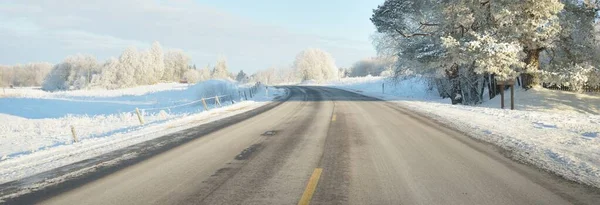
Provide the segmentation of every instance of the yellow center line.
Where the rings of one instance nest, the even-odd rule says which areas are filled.
[[[302,197],[298,203],[298,205],[309,205],[313,195],[315,191],[322,172],[322,168],[316,168],[310,178]]]
[[[337,115],[333,114],[331,121],[334,122],[336,121],[336,116]]]

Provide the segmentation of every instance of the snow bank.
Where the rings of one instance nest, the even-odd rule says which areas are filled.
[[[92,91],[99,95],[95,96],[73,91],[61,93],[43,93],[41,99],[30,96],[23,98],[0,98],[0,131],[0,183],[10,181],[112,151],[120,148],[221,118],[253,109],[271,101],[273,97],[284,94],[279,89],[269,88],[269,96],[266,96],[265,88],[260,88],[254,98],[241,102],[237,92],[249,88],[239,88],[234,82],[218,80],[208,80],[192,86],[178,84],[158,85],[154,88],[146,86],[142,89],[136,88],[117,90]],[[142,111],[146,123],[141,126],[134,111],[137,106]],[[73,144],[71,134],[70,126],[75,127],[80,142]],[[211,111],[205,113],[200,98],[212,98],[206,100]],[[215,96],[220,96],[221,108],[216,105]],[[34,90],[23,93],[39,93]],[[74,158],[74,153],[82,153]],[[113,91],[120,94],[111,94]]]
[[[365,79],[346,79],[341,82],[330,83],[332,86],[398,103],[400,105],[421,113],[450,126],[469,134],[471,137],[495,144],[508,151],[513,159],[531,164],[569,179],[600,188],[600,116],[598,112],[600,104],[600,97],[559,91],[552,91],[538,88],[527,91],[518,90],[516,94],[516,111],[498,109],[500,105],[499,96],[479,106],[473,106],[451,105],[449,101],[440,99],[433,90],[429,90],[426,82],[417,78],[404,80],[395,86],[389,84],[383,78],[367,78]],[[386,94],[381,93],[381,83],[386,83]]]
[[[409,99],[415,99],[430,100],[439,99],[437,92],[428,86],[427,82],[420,78],[413,78],[397,81],[382,77],[365,76],[367,77],[360,77],[344,78],[340,80],[328,82],[328,83],[322,85],[337,87],[352,90],[356,92],[363,92],[376,94],[377,93],[381,94],[384,92],[390,95],[408,100]]]

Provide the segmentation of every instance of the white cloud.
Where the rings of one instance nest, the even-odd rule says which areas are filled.
[[[126,46],[144,47],[156,40],[161,42],[165,47],[180,48],[191,54],[194,62],[203,65],[214,61],[219,56],[226,56],[233,69],[255,70],[265,68],[272,65],[290,64],[297,52],[309,47],[317,47],[329,51],[342,66],[349,65],[354,61],[374,54],[369,42],[359,42],[336,38],[327,38],[293,33],[281,28],[257,23],[198,4],[190,0],[164,1],[130,0],[106,0],[102,1],[82,0],[57,0],[53,1],[35,0],[9,0],[0,3],[0,40],[13,45],[10,50],[3,49],[0,53],[0,63],[7,64],[29,61],[59,61],[65,56],[77,53],[90,53],[96,55],[101,59],[118,55]],[[36,49],[37,52],[24,52]]]

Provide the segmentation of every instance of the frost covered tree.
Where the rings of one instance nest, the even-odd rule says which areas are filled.
[[[153,76],[148,76],[150,84],[151,83],[152,84],[160,82],[165,72],[164,55],[162,47],[159,42],[154,42],[151,47],[149,53],[149,65],[150,67],[153,71]]]
[[[507,76],[512,77],[524,74],[524,88],[539,84],[539,74],[545,69],[540,67],[540,55],[555,47],[562,30],[561,25],[564,4],[557,0],[525,0],[521,1],[505,0],[490,1],[468,0],[450,0],[446,1],[424,0],[387,0],[375,10],[371,19],[378,32],[373,38],[379,54],[386,56],[397,56],[399,60],[395,70],[396,75],[407,73],[407,70],[435,78],[442,96],[451,97],[454,103],[472,104],[481,102],[482,91],[483,82],[493,80],[489,75],[499,79],[503,79]],[[489,66],[498,62],[500,66]],[[468,95],[470,99],[461,99]]]
[[[138,53],[138,63],[136,69],[135,67],[136,72],[135,75],[136,79],[136,83],[139,85],[147,85],[155,83],[153,82],[155,75],[153,66],[152,61],[153,61],[151,56],[149,52],[145,51],[143,51]]]
[[[117,84],[120,87],[132,87],[137,85],[137,79],[134,75],[141,73],[136,71],[139,66],[139,62],[137,50],[133,47],[129,47],[123,52],[119,58],[119,65],[117,73]]]
[[[294,68],[288,67],[272,67],[267,69],[258,71],[248,78],[250,82],[261,82],[270,85],[282,84],[297,83],[301,80],[297,74]]]
[[[63,62],[55,65],[50,73],[46,78],[42,86],[42,89],[52,91],[54,90],[79,89],[85,88],[91,84],[93,75],[100,73],[101,69],[94,56],[87,55],[80,55],[69,56]]]
[[[517,39],[523,47],[526,57],[524,60],[527,65],[523,82],[523,87],[531,87],[540,83],[539,75],[540,65],[540,53],[548,48],[552,47],[552,43],[556,40],[561,29],[559,22],[558,15],[562,10],[564,5],[558,0],[532,0],[518,1],[518,4],[513,1],[507,0],[502,3],[503,8],[497,8],[496,18],[499,24],[499,31],[509,38]]]
[[[350,68],[349,77],[357,77],[370,75],[373,76],[379,76],[385,71],[389,69],[396,63],[394,57],[389,57],[385,58],[372,58],[361,60],[353,64],[354,65]]]
[[[31,75],[34,80],[42,78],[38,75],[44,75],[49,72],[48,76],[46,76],[42,85],[43,89],[52,91],[57,90],[77,89],[100,88],[114,89],[153,84],[163,81],[172,82],[178,82],[186,77],[193,79],[193,81],[205,80],[209,78],[210,74],[203,70],[202,71],[188,72],[189,68],[190,57],[182,51],[178,50],[169,51],[165,54],[158,42],[154,42],[149,50],[138,51],[135,47],[127,47],[118,58],[111,58],[103,63],[98,63],[94,57],[90,55],[76,55],[67,57],[63,62],[57,64],[46,72],[40,71],[39,66],[33,66],[32,69],[36,71],[36,75]],[[28,77],[18,79],[30,79]]]
[[[336,79],[338,76],[338,70],[335,64],[333,57],[328,53],[319,49],[308,49],[301,52],[297,55],[293,65],[294,70],[299,76],[303,80],[314,80],[320,82],[327,80]]]
[[[60,64],[55,65],[52,70],[47,76],[42,85],[42,89],[46,91],[64,90],[68,89],[67,77],[69,76],[69,71],[68,64],[62,63],[58,63]]]
[[[199,74],[201,81],[203,81],[211,79],[211,71],[209,66],[207,66],[199,70]]]
[[[236,81],[238,81],[240,83],[246,83],[248,81],[248,77],[246,73],[245,74],[243,70],[239,70],[241,71],[236,75]]]
[[[230,78],[227,64],[226,60],[224,58],[220,58],[217,62],[211,74],[212,78],[215,79],[226,79]]]
[[[201,77],[199,71],[195,69],[191,68],[192,69],[188,69],[183,75],[183,77],[187,82],[188,83],[196,83],[201,81]]]
[[[17,86],[38,86],[42,85],[44,79],[52,69],[53,65],[49,63],[41,62],[43,63],[35,63],[19,64],[15,65],[7,66],[0,65],[0,87],[5,87],[10,85]]]
[[[182,79],[183,75],[188,69],[190,58],[187,54],[180,50],[169,50],[165,55],[165,71],[163,76],[163,80],[179,82]]]
[[[600,85],[597,76],[600,75],[600,59],[598,59],[600,52],[598,48],[599,40],[596,32],[598,13],[598,1],[589,1],[563,0],[564,5],[564,9],[559,15],[559,21],[562,28],[558,36],[559,40],[554,43],[554,46],[548,49],[541,54],[542,76],[542,81],[548,85],[566,86],[574,90],[580,90],[587,85],[593,86]]]
[[[112,89],[116,89],[121,87],[125,87],[125,85],[120,85],[119,82],[124,82],[118,79],[124,74],[118,72],[122,71],[119,59],[114,58],[110,58],[102,65],[101,74],[97,75],[93,77],[91,87],[102,88]]]

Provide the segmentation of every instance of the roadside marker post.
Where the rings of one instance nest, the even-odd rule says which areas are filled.
[[[145,124],[144,123],[144,121],[143,117],[140,112],[138,108],[136,108],[136,113],[138,117],[138,119],[141,125]]]
[[[510,100],[511,106],[511,110],[514,110],[515,107],[514,102],[514,87],[515,81],[513,80],[509,80],[507,81],[499,81],[498,83],[501,89],[500,91],[501,99],[501,109],[504,109],[505,107],[505,92],[504,94],[505,86],[507,86],[507,84],[510,88],[511,102]]]
[[[78,140],[75,129],[73,125],[70,126],[73,139],[74,144],[75,143],[79,141]]]

